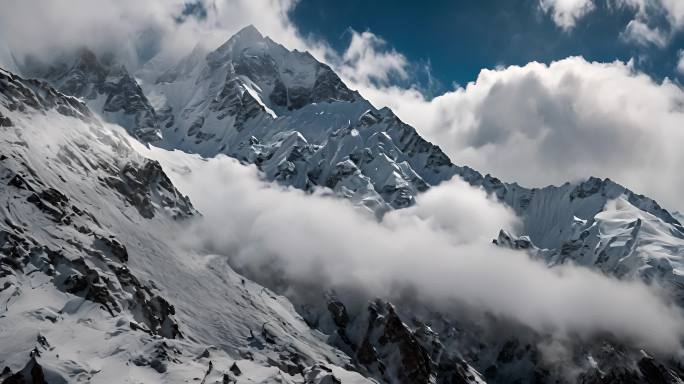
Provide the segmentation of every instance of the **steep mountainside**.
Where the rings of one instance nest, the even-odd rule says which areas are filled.
[[[591,178],[584,182],[557,187],[527,188],[453,164],[438,147],[426,141],[410,126],[404,123],[387,108],[378,110],[356,92],[350,90],[328,66],[317,61],[308,53],[288,50],[248,25],[215,51],[207,52],[199,46],[176,65],[159,74],[143,70],[145,81],[129,95],[116,87],[102,85],[107,71],[98,59],[84,49],[73,66],[53,65],[47,69],[31,69],[68,94],[94,100],[103,88],[108,95],[107,100],[119,100],[124,110],[136,111],[139,120],[161,128],[150,137],[130,124],[123,123],[136,137],[157,140],[158,134],[164,137],[153,145],[209,156],[223,153],[247,163],[256,163],[269,179],[308,191],[322,185],[380,215],[389,209],[406,207],[414,204],[416,195],[432,186],[457,176],[496,195],[523,219],[524,225],[520,233],[503,235],[523,238],[528,247],[544,249],[540,254],[552,265],[569,261],[598,268],[612,274],[666,282],[677,287],[684,286],[681,241],[684,231],[679,221],[651,199],[637,194],[611,181]],[[623,219],[612,200],[621,199],[620,211],[631,210],[630,220]],[[653,222],[652,226],[635,225],[639,215],[646,215],[640,222]],[[108,70],[126,73],[124,68],[111,64]]]
[[[42,83],[2,73],[0,120],[4,183],[1,255],[6,271],[0,277],[0,296],[8,305],[0,329],[16,329],[23,318],[29,318],[15,350],[0,356],[13,373],[25,366],[28,373],[36,363],[57,376],[107,381],[109,373],[128,364],[136,379],[178,381],[185,377],[214,378],[278,382],[363,382],[364,378],[392,383],[561,382],[604,383],[634,382],[679,383],[684,369],[675,361],[654,359],[645,351],[625,347],[609,337],[590,344],[577,341],[571,380],[560,364],[542,364],[539,346],[549,339],[518,325],[462,321],[414,303],[387,303],[380,298],[356,309],[328,292],[314,308],[279,296],[243,278],[222,261],[181,249],[168,238],[200,214],[174,187],[158,164],[137,155],[115,129],[100,122],[99,117],[121,125],[141,142],[209,157],[222,153],[259,167],[267,179],[308,191],[324,186],[381,217],[388,210],[412,206],[418,194],[457,176],[487,191],[516,212],[524,225],[514,233],[509,227],[491,235],[497,245],[521,250],[545,261],[550,267],[572,262],[624,279],[636,279],[668,286],[684,307],[684,230],[676,214],[612,181],[591,178],[583,182],[529,189],[452,163],[446,155],[386,108],[378,109],[342,82],[332,69],[305,52],[291,51],[248,26],[213,52],[198,47],[176,65],[159,72],[147,67],[134,76],[112,58],[98,58],[86,49],[48,64],[30,62],[22,66],[22,72],[45,79],[62,93]],[[88,336],[113,342],[76,353]],[[238,377],[227,370],[234,360],[248,372]],[[0,344],[15,338],[6,331],[0,333]],[[99,358],[84,357],[99,350]],[[212,344],[208,358],[202,350]],[[65,330],[79,337],[64,337]]]
[[[308,53],[290,51],[266,37],[250,26],[242,30],[213,52],[206,54],[198,48],[176,66],[144,86],[151,99],[160,100],[159,112],[164,122],[162,146],[210,156],[224,153],[260,167],[270,179],[310,191],[316,186],[326,186],[380,214],[390,208],[400,208],[412,205],[417,193],[452,176],[448,159],[439,149],[423,140],[413,128],[403,123],[388,109],[378,110],[356,92],[350,90],[328,66],[317,61]]]
[[[309,328],[287,300],[233,272],[223,261],[194,254],[175,243],[173,237],[199,215],[188,199],[177,191],[157,162],[143,158],[134,151],[122,130],[101,123],[84,104],[38,81],[26,80],[0,70],[0,261],[0,360],[3,370],[0,377],[2,383],[131,382],[208,382],[367,383],[361,375],[343,369],[350,359],[327,344],[321,334]]]
[[[491,176],[484,176],[470,168],[454,165],[438,147],[426,141],[410,126],[404,123],[387,108],[378,110],[357,93],[349,90],[329,67],[318,62],[307,53],[287,50],[250,26],[243,29],[216,50],[207,54],[198,48],[176,66],[155,79],[155,83],[143,86],[152,99],[160,100],[167,122],[163,130],[163,146],[209,156],[222,152],[245,162],[257,164],[269,179],[307,190],[323,185],[381,215],[388,209],[407,207],[414,204],[416,195],[432,186],[457,176],[492,193],[509,206],[523,219],[524,227],[516,236],[529,236],[530,246],[544,248],[544,256],[550,264],[572,261],[579,264],[596,267],[610,274],[659,280],[681,288],[684,274],[681,241],[684,231],[677,219],[649,198],[637,194],[609,180],[589,179],[585,182],[557,187],[529,188],[502,182]],[[663,236],[655,236],[646,227],[636,226],[626,233],[624,219],[617,219],[612,200],[622,199],[621,210],[632,210],[632,222],[644,214]],[[663,252],[643,252],[641,244],[659,244]]]

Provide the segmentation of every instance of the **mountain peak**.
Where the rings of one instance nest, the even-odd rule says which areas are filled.
[[[262,40],[264,37],[259,31],[253,24],[249,24],[241,29],[236,33],[235,33],[231,39],[235,39],[236,38],[242,40]]]
[[[237,46],[242,47],[246,47],[251,46],[257,43],[264,41],[264,37],[254,25],[250,24],[242,28],[229,39],[224,46],[229,45],[227,46],[233,47]]]
[[[231,37],[215,51],[214,55],[220,57],[231,56],[235,54],[238,54],[242,51],[247,48],[253,47],[267,40],[264,37],[257,29],[257,28],[250,24],[240,30]]]

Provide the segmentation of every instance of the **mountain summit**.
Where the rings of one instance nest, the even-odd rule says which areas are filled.
[[[390,303],[381,298],[361,303],[341,299],[332,292],[314,292],[311,303],[286,297],[286,284],[239,274],[223,260],[173,246],[168,233],[181,233],[202,216],[167,176],[161,165],[135,151],[139,143],[211,157],[223,154],[259,168],[266,179],[309,192],[325,189],[382,219],[387,212],[412,206],[420,194],[455,177],[483,190],[521,217],[521,229],[503,228],[491,245],[522,251],[552,268],[567,264],[580,265],[620,279],[638,280],[668,289],[677,308],[684,308],[684,230],[678,218],[649,198],[604,178],[541,188],[528,188],[458,165],[387,108],[378,109],[344,83],[334,70],[308,53],[289,50],[248,25],[212,52],[198,47],[175,65],[158,72],[144,67],[144,76],[131,73],[114,58],[84,49],[62,55],[51,64],[27,60],[21,68],[27,78],[0,70],[0,300],[5,308],[0,314],[1,382],[172,382],[227,383],[268,382],[312,384],[353,383],[504,383],[515,382],[566,383],[682,383],[682,367],[670,356],[656,356],[615,339],[609,330],[593,339],[570,340],[566,361],[545,361],[540,355],[557,341],[508,319],[464,318],[455,313],[441,313],[409,296],[404,303]]]

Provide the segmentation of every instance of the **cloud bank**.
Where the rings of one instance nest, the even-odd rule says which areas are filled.
[[[619,281],[585,269],[568,266],[551,269],[520,252],[495,247],[490,240],[502,226],[510,228],[518,224],[513,214],[482,191],[457,180],[450,181],[425,193],[413,208],[391,212],[380,223],[345,201],[326,196],[321,192],[312,195],[261,181],[255,167],[241,165],[232,158],[222,157],[205,160],[195,155],[153,149],[142,153],[160,161],[172,180],[183,193],[187,193],[204,216],[187,237],[191,243],[228,258],[231,264],[266,283],[282,280],[320,292],[325,289],[348,290],[368,298],[383,297],[401,303],[401,293],[409,290],[417,300],[447,310],[465,307],[522,323],[538,331],[564,337],[574,336],[589,337],[607,333],[657,352],[672,353],[679,348],[679,340],[684,334],[684,321],[679,310],[661,300],[656,293],[640,283]],[[294,287],[291,295],[299,294]]]
[[[415,90],[395,87],[364,87],[361,91],[377,106],[390,106],[400,118],[413,125],[430,140],[440,145],[455,163],[469,166],[509,181],[516,181],[529,186],[541,186],[585,179],[589,176],[609,177],[640,193],[653,197],[669,209],[680,210],[684,207],[681,196],[684,185],[684,174],[679,169],[684,162],[684,152],[680,149],[684,140],[684,89],[668,80],[658,84],[646,75],[635,70],[630,63],[619,62],[607,63],[589,62],[579,57],[571,57],[548,65],[539,63],[482,71],[476,81],[430,100]]]
[[[378,106],[391,106],[398,115],[444,149],[456,163],[469,165],[505,179],[532,185],[559,183],[592,175],[608,176],[664,202],[667,207],[680,207],[684,176],[678,166],[684,162],[683,142],[684,96],[681,87],[670,82],[657,83],[627,63],[590,63],[581,58],[570,58],[546,65],[537,63],[482,71],[476,81],[430,100],[414,89],[391,86],[392,75],[401,78],[407,75],[406,58],[370,32],[352,32],[350,48],[339,54],[320,41],[300,35],[286,14],[296,3],[286,0],[202,1],[207,16],[186,16],[183,24],[175,21],[185,8],[185,1],[156,1],[24,0],[20,2],[0,0],[0,37],[3,62],[12,58],[6,52],[50,55],[78,44],[121,52],[135,69],[153,54],[176,58],[201,41],[211,48],[250,22],[289,48],[306,49],[338,70],[348,83]],[[360,289],[369,296],[391,297],[410,288],[423,300],[439,306],[465,305],[526,324],[537,331],[588,336],[606,332],[655,350],[675,351],[684,332],[681,314],[640,283],[616,281],[585,269],[564,266],[550,270],[521,253],[492,247],[489,240],[502,228],[516,227],[516,217],[478,190],[454,180],[421,196],[415,208],[389,213],[381,223],[362,215],[345,202],[319,195],[309,196],[261,182],[254,167],[244,167],[227,157],[204,161],[194,156],[153,151],[147,154],[160,159],[178,187],[189,195],[206,217],[192,233],[201,244],[261,276],[281,276],[304,286],[324,283],[330,289]],[[569,26],[591,10],[591,1],[544,1],[549,12],[558,13],[559,22]],[[681,25],[677,3],[662,1],[675,12],[669,20],[675,25]],[[641,0],[621,0],[628,6],[639,7]]]

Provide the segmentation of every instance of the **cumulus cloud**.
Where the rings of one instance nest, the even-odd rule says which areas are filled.
[[[651,44],[661,48],[668,45],[673,35],[684,27],[684,3],[676,0],[614,0],[614,5],[620,8],[633,10],[635,13],[634,18],[626,25],[625,29],[621,34],[621,38],[629,42],[644,46]]]
[[[595,9],[595,6],[593,0],[539,0],[539,5],[542,10],[547,13],[550,13],[556,25],[566,30],[572,29],[575,26],[576,22],[587,14]]]
[[[344,201],[318,193],[312,195],[261,181],[255,167],[241,165],[233,159],[221,157],[206,160],[180,152],[172,153],[153,148],[147,155],[159,160],[173,181],[183,193],[187,193],[204,216],[188,236],[194,246],[200,244],[212,252],[228,258],[230,263],[266,284],[281,280],[293,283],[295,287],[316,287],[316,292],[326,289],[349,290],[366,298],[383,297],[401,303],[401,292],[410,291],[416,300],[442,309],[467,308],[525,324],[535,330],[564,337],[571,335],[586,337],[607,333],[659,352],[669,353],[679,349],[679,339],[684,333],[684,321],[678,309],[666,303],[653,291],[641,283],[619,281],[586,269],[568,266],[550,269],[521,252],[498,248],[490,243],[500,226],[515,227],[518,221],[510,211],[490,198],[482,191],[457,180],[453,180],[422,195],[415,206],[406,210],[393,211],[380,222]]]
[[[658,27],[650,27],[642,21],[634,19],[629,22],[621,34],[621,37],[626,40],[642,45],[652,44],[658,47],[663,47],[667,45],[669,37]]]
[[[57,0],[46,2],[39,0],[0,0],[0,7],[4,10],[0,14],[0,66],[13,67],[13,60],[21,61],[27,53],[49,60],[63,51],[86,46],[98,53],[113,53],[133,71],[156,54],[170,61],[177,60],[199,43],[209,48],[217,47],[240,29],[251,23],[263,33],[274,37],[279,42],[291,49],[308,50],[321,59],[325,58],[329,49],[323,44],[300,36],[286,15],[296,3],[291,0],[197,0],[191,8],[194,12],[184,15],[188,10],[188,0],[151,0],[142,2],[135,0]]]
[[[377,88],[367,87],[360,90],[377,106],[389,106],[404,120],[413,125],[430,140],[439,144],[455,163],[468,165],[501,178],[531,186],[541,186],[583,179],[589,176],[609,177],[638,192],[654,198],[671,210],[683,209],[680,191],[684,190],[684,175],[678,168],[684,161],[681,145],[684,141],[684,89],[668,80],[658,83],[646,75],[635,70],[630,62],[597,63],[574,57],[548,64],[532,63],[493,70],[482,70],[476,81],[430,100],[415,90],[393,87]]]
[[[359,90],[377,106],[390,106],[404,120],[417,127],[422,134],[442,147],[456,163],[469,165],[507,180],[530,185],[544,185],[580,179],[592,175],[612,178],[639,192],[648,194],[673,209],[683,209],[679,192],[684,188],[684,175],[677,167],[684,159],[677,143],[682,143],[682,88],[670,82],[658,83],[633,69],[630,63],[590,63],[580,58],[570,58],[546,65],[537,63],[483,71],[475,82],[429,100],[417,89],[392,86],[392,76],[401,79],[407,76],[410,64],[404,56],[388,47],[385,41],[370,32],[351,31],[351,43],[340,55],[323,42],[301,36],[287,17],[295,2],[288,0],[237,0],[233,1],[203,0],[204,18],[186,17],[182,24],[175,21],[186,5],[184,1],[153,1],[57,0],[46,3],[36,0],[13,1],[1,0],[4,12],[0,13],[0,41],[13,48],[52,55],[69,45],[87,44],[104,49],[112,46],[127,53],[133,62],[145,51],[171,52],[171,58],[191,49],[200,40],[210,47],[218,45],[249,22],[287,47],[311,51],[319,59],[330,63],[351,87]],[[648,16],[654,6],[666,9],[672,24],[681,25],[684,18],[681,2],[666,0],[611,0],[615,6],[631,7],[641,19]],[[591,8],[590,1],[544,1],[540,4],[550,12],[561,11],[571,15],[581,15],[574,10]],[[8,47],[0,47],[0,59],[10,57]],[[23,23],[28,18],[35,23]]]
[[[342,75],[356,83],[364,83],[379,82],[386,85],[389,81],[391,75],[395,75],[404,80],[408,75],[406,69],[408,63],[405,57],[394,50],[386,50],[386,43],[383,39],[368,31],[360,33],[350,28],[352,38],[348,47],[343,54],[338,68]]]

